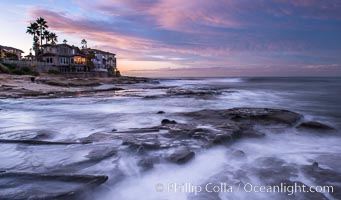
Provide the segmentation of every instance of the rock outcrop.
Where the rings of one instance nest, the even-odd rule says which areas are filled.
[[[336,129],[330,126],[319,122],[313,121],[306,121],[308,122],[303,122],[296,127],[299,129],[307,129],[319,131],[331,131]]]
[[[106,176],[81,175],[57,174],[42,174],[19,172],[0,172],[0,199],[22,200],[27,199],[77,199],[82,198],[87,191],[100,185],[107,181],[108,177]]]

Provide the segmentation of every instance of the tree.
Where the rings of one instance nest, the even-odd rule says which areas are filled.
[[[47,23],[44,18],[40,17],[38,18],[37,18],[36,22],[38,25],[38,31],[39,29],[38,34],[39,32],[38,36],[40,36],[40,48],[42,45],[43,35],[43,31],[47,29],[48,27]]]
[[[50,36],[50,32],[48,30],[44,30],[43,33],[43,39],[45,39],[45,44],[46,44],[51,40]]]
[[[82,49],[86,49],[87,47],[87,42],[84,38],[81,42],[82,45]]]
[[[38,40],[37,34],[38,36],[38,29],[39,27],[37,23],[35,21],[34,23],[30,23],[30,24],[27,28],[26,34],[27,33],[31,35],[33,35],[33,49],[35,52],[36,57],[37,55],[37,46],[40,46],[37,44],[39,39]]]
[[[66,38],[65,40],[64,38],[63,43],[66,44],[67,42]]]
[[[58,37],[55,33],[51,32],[50,31],[49,38],[51,42],[51,44],[55,45],[56,43],[57,41],[58,43]]]
[[[39,50],[40,46],[39,41],[39,37],[38,36],[34,36],[33,48],[35,51],[35,55],[37,58]]]
[[[92,60],[95,59],[95,54],[93,50],[89,49],[84,51],[86,51],[86,53],[87,67],[89,71],[92,71],[94,67],[94,64]]]

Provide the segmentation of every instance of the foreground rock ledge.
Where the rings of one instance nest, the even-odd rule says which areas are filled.
[[[178,164],[185,164],[195,159],[196,154],[206,148],[221,144],[228,144],[240,138],[265,137],[256,130],[258,126],[282,128],[294,128],[302,122],[303,115],[286,110],[262,108],[235,108],[220,110],[203,110],[192,112],[184,112],[171,115],[157,126],[132,129],[125,131],[118,130],[114,132],[95,133],[85,138],[79,138],[75,141],[54,141],[52,135],[45,132],[36,134],[37,136],[26,140],[21,137],[9,139],[1,139],[0,143],[27,145],[41,145],[45,148],[51,148],[51,145],[69,145],[83,149],[94,148],[86,156],[85,160],[69,164],[55,169],[44,174],[17,172],[0,171],[0,199],[73,199],[80,196],[86,195],[89,189],[99,186],[107,180],[108,176],[75,175],[69,173],[79,173],[82,169],[90,167],[103,160],[114,159],[120,159],[120,154],[144,156],[137,159],[136,165],[141,167],[141,171],[152,169],[154,165],[163,162],[168,162]],[[268,174],[279,174],[278,169],[282,170],[284,166],[280,165],[276,168],[265,171],[259,170],[256,176],[265,177],[272,177]],[[241,151],[236,151],[234,157],[248,156]],[[274,160],[270,162],[264,161],[269,166],[282,162]],[[322,172],[308,175],[321,177]],[[185,120],[174,121],[174,117],[180,117]],[[288,168],[289,173],[295,173],[297,169],[292,170]],[[276,175],[282,179],[289,176]],[[96,145],[105,145],[100,147]]]
[[[55,174],[40,174],[36,173],[16,172],[0,172],[0,199],[22,200],[27,199],[78,199],[82,197],[88,190],[93,188],[107,181],[108,177],[106,176],[81,175]]]

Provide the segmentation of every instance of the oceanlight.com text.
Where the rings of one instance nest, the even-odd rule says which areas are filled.
[[[213,193],[230,193],[234,192],[259,193],[284,193],[290,196],[296,193],[334,193],[334,186],[310,186],[300,183],[294,182],[290,184],[286,183],[281,183],[278,185],[263,185],[248,183],[239,183],[234,185],[230,185],[226,183],[222,182],[220,183],[209,183],[201,185],[197,185],[190,183],[170,183],[162,184],[164,183],[159,183],[155,185],[155,190],[158,192],[191,193],[197,194],[202,192]]]

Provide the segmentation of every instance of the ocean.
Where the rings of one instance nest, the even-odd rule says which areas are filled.
[[[109,177],[108,181],[91,192],[86,198],[107,200],[152,199],[301,199],[321,198],[317,195],[300,193],[293,196],[285,192],[258,192],[246,190],[258,190],[254,186],[268,186],[277,182],[268,177],[278,178],[282,180],[299,182],[309,186],[320,186],[328,181],[323,182],[321,178],[312,178],[304,172],[304,166],[309,166],[316,162],[321,168],[330,170],[334,173],[333,177],[341,177],[341,78],[307,77],[237,77],[233,78],[184,78],[160,79],[158,84],[147,83],[121,86],[124,90],[101,96],[94,96],[54,98],[34,98],[0,99],[0,140],[33,140],[37,138],[38,133],[46,132],[48,136],[43,140],[54,141],[77,141],[95,133],[114,134],[121,132],[128,135],[140,134],[130,130],[159,126],[161,121],[166,118],[181,123],[192,123],[189,120],[176,114],[204,110],[219,110],[244,107],[283,109],[303,115],[302,121],[317,121],[337,129],[332,133],[310,130],[299,130],[294,127],[284,128],[276,125],[267,129],[258,125],[256,129],[266,135],[261,138],[242,138],[235,141],[206,148],[194,148],[195,157],[185,164],[176,164],[162,160],[163,156],[169,154],[171,149],[164,149],[142,153],[135,150],[128,150],[121,145],[121,139],[107,140],[89,144],[57,145],[32,145],[13,143],[0,143],[0,171],[13,171],[41,173],[67,173],[105,175]],[[115,147],[117,154],[84,164],[90,151]],[[158,158],[151,169],[144,171],[137,164],[140,159],[151,155]],[[225,190],[218,186],[216,192],[204,187],[211,183],[225,183]],[[63,186],[58,182],[51,182],[51,191],[63,191]],[[234,159],[229,155],[237,150],[243,153],[243,159]],[[337,194],[322,191],[324,198],[338,199]],[[328,183],[340,188],[341,180],[337,178]],[[0,190],[10,193],[24,188],[17,188]],[[231,186],[231,190],[227,191],[226,185]],[[164,134],[165,129],[156,134]],[[99,87],[112,87],[112,84]],[[165,114],[156,114],[161,110]],[[203,123],[203,127],[211,126]]]

